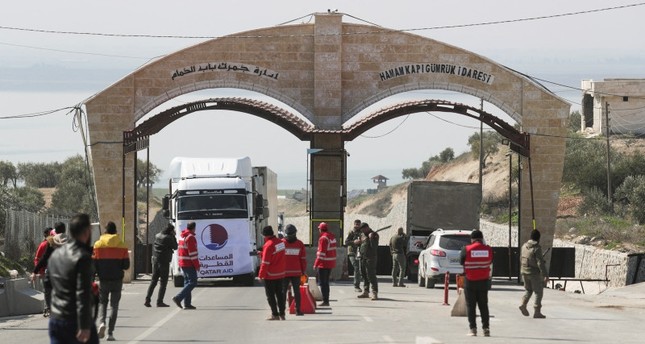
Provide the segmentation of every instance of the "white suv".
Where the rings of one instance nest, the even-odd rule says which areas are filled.
[[[461,249],[471,243],[471,230],[450,230],[436,229],[429,237],[426,243],[425,248],[420,254],[418,260],[419,264],[418,269],[418,284],[427,288],[433,288],[438,281],[443,282],[447,271],[453,280],[455,274],[463,274],[463,267],[460,263],[460,255]]]

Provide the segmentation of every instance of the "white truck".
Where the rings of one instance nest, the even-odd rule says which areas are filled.
[[[170,169],[169,194],[164,197],[163,204],[164,214],[175,227],[178,241],[182,230],[193,220],[196,224],[195,234],[197,242],[200,265],[199,278],[233,278],[234,282],[246,285],[253,285],[259,264],[257,247],[263,245],[261,229],[268,224],[277,229],[277,175],[266,167],[252,167],[250,158],[194,158],[176,157],[171,162]],[[183,278],[175,251],[171,264],[171,271],[174,286],[183,286]]]

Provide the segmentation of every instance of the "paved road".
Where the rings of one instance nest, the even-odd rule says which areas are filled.
[[[476,342],[497,343],[643,343],[645,311],[645,288],[625,289],[599,296],[582,295],[546,290],[543,311],[549,318],[542,320],[522,317],[516,308],[523,289],[515,285],[498,281],[489,295],[491,314],[491,338],[467,337],[467,321],[465,317],[450,317],[451,306],[442,305],[443,289],[430,290],[411,284],[406,288],[392,288],[388,278],[381,278],[381,301],[358,300],[351,284],[341,283],[333,284],[331,308],[322,309],[316,314],[302,317],[288,316],[287,321],[271,322],[264,320],[269,313],[262,287],[234,287],[227,283],[204,284],[194,291],[193,302],[199,309],[192,311],[184,311],[177,308],[146,308],[142,305],[147,282],[139,281],[125,286],[115,336],[118,341],[131,344],[140,343],[472,343]],[[47,343],[47,321],[41,315],[0,319],[0,343],[21,343],[28,344]],[[177,289],[169,286],[167,302]],[[451,303],[455,301],[456,291],[450,290]]]

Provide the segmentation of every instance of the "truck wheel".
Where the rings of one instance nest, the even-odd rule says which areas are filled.
[[[420,287],[424,287],[425,285],[425,278],[423,278],[419,275],[421,274],[417,274],[417,280],[418,284]]]
[[[183,276],[173,276],[173,283],[175,287],[179,288],[184,286],[184,280]]]

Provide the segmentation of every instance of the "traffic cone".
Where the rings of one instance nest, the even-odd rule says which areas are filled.
[[[315,277],[309,277],[308,288],[312,295],[315,301],[322,301],[322,293],[316,281]]]
[[[300,286],[301,302],[301,312],[305,314],[314,314],[316,307],[316,303],[314,299],[312,294],[311,294],[307,285]],[[291,306],[295,311],[295,299]],[[291,307],[290,310],[291,313]]]

